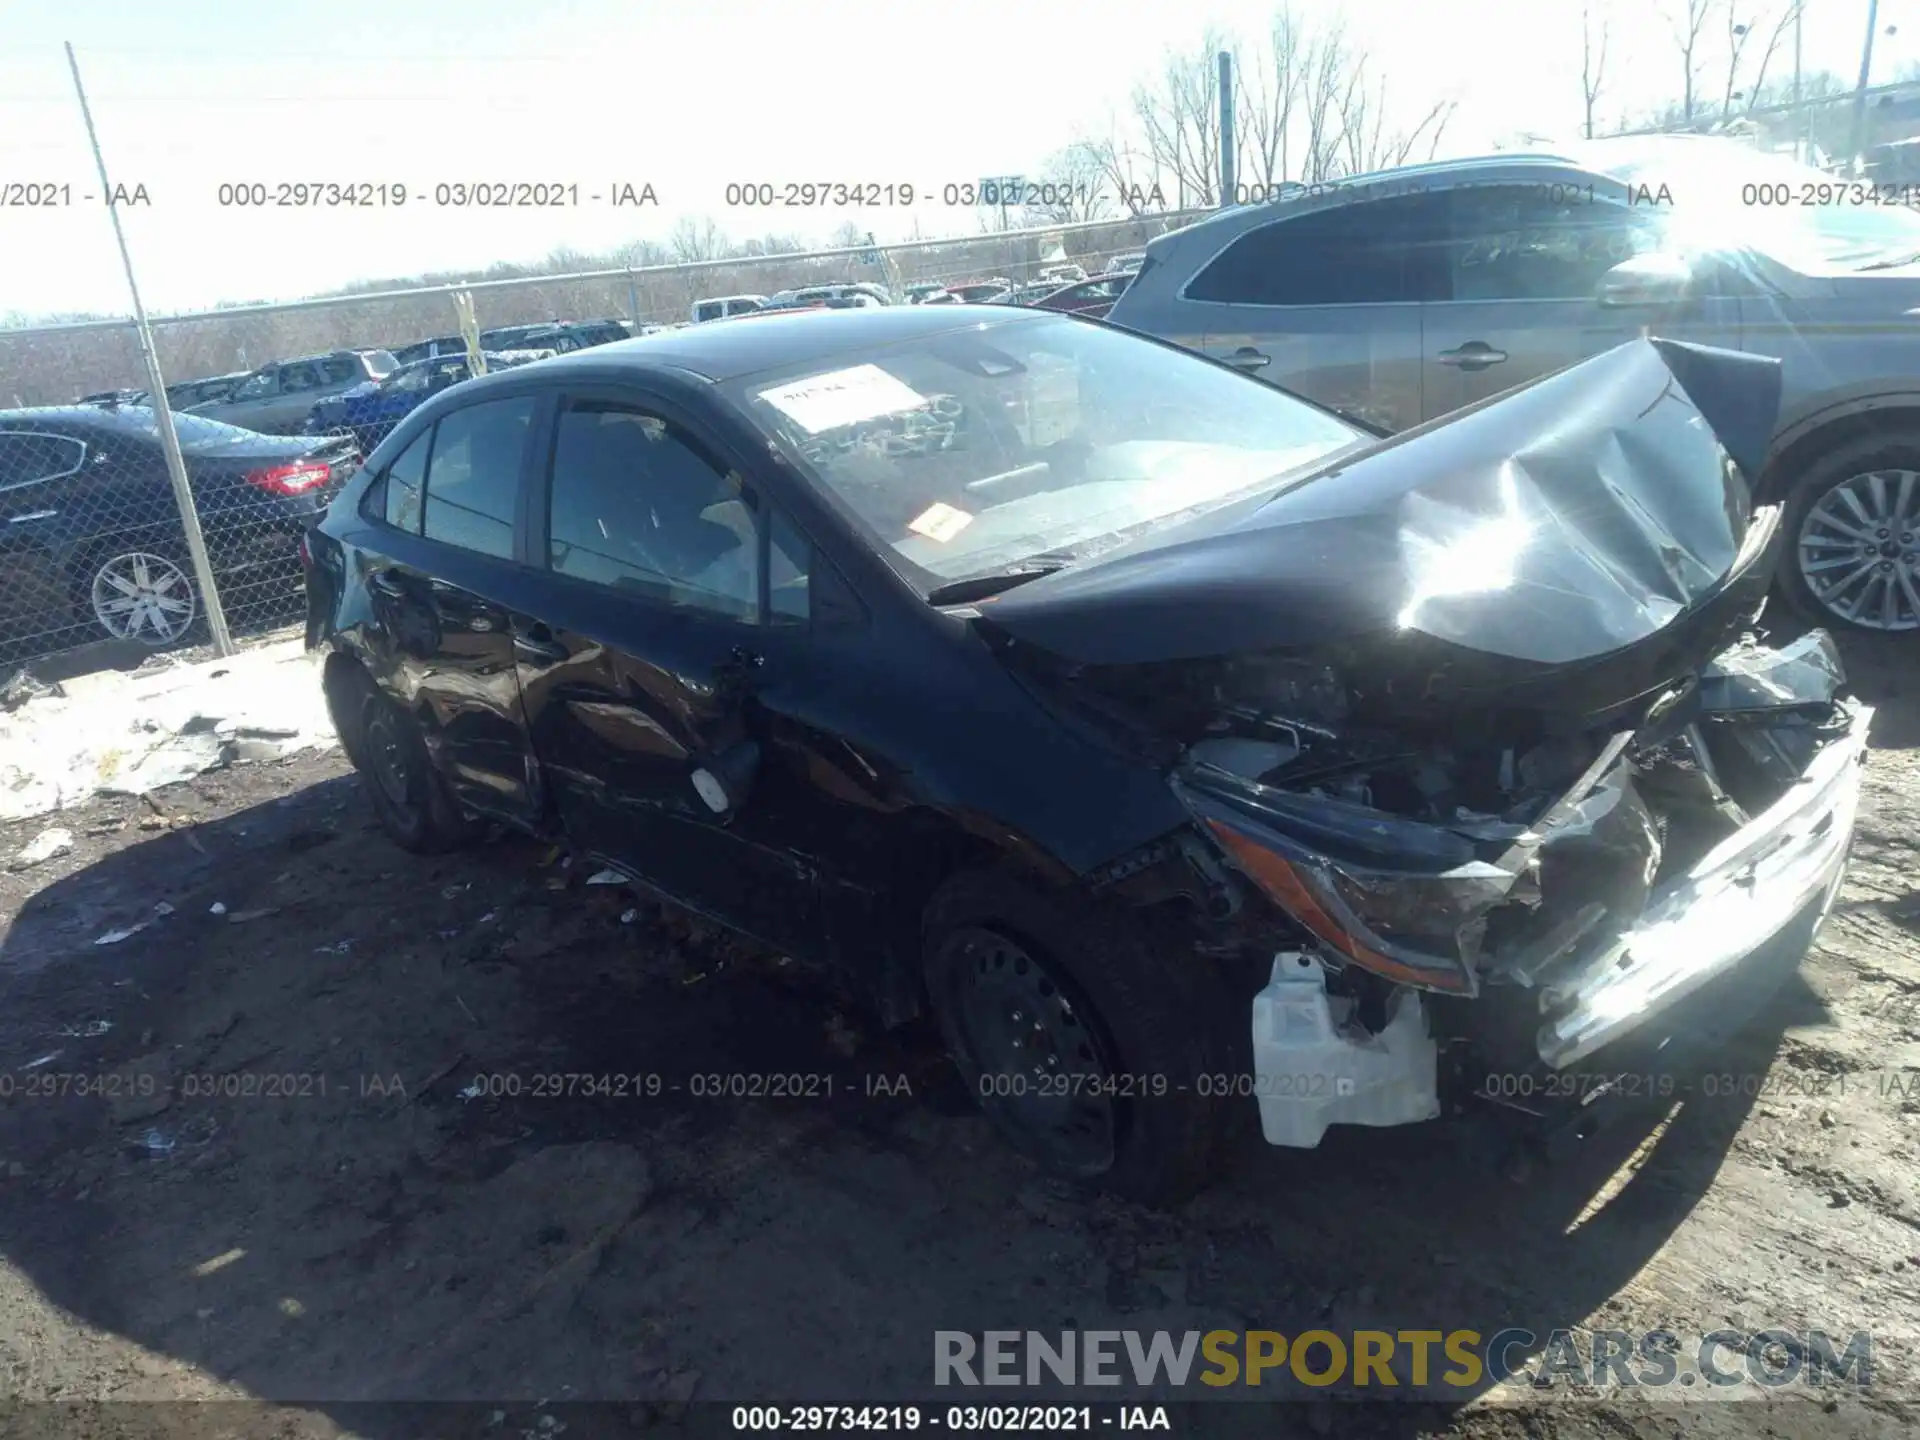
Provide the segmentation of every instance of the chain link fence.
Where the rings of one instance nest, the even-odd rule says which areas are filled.
[[[234,637],[247,637],[297,621],[304,610],[297,541],[358,464],[414,406],[469,374],[454,296],[470,294],[490,370],[692,322],[701,300],[860,285],[904,304],[931,289],[966,285],[1013,303],[1107,269],[1190,216],[1167,215],[920,243],[774,255],[628,270],[557,274],[157,318],[151,323],[219,601]],[[131,322],[105,321],[0,332],[0,434],[0,665],[15,665],[99,640],[158,650],[207,639],[207,607],[194,575]]]

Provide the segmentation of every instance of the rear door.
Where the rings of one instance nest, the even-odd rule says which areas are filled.
[[[278,390],[274,397],[260,406],[251,428],[277,434],[297,431],[325,390],[325,379],[320,363],[315,361],[297,361],[278,366]]]
[[[1344,198],[1244,233],[1196,273],[1182,296],[1201,331],[1203,352],[1260,378],[1392,431],[1417,423],[1422,413],[1422,304],[1442,293],[1446,211],[1441,196],[1424,192],[1369,199]]]
[[[514,633],[535,752],[572,839],[689,906],[791,951],[818,950],[821,887],[808,820],[815,815],[810,783],[770,729],[761,696],[792,686],[806,664],[804,571],[775,546],[769,559],[767,502],[715,445],[660,399],[626,389],[567,394],[555,410],[548,505],[536,507],[531,523],[550,578],[538,611],[514,616]]]
[[[532,393],[482,401],[448,412],[397,455],[379,482],[387,538],[384,552],[370,552],[367,580],[392,685],[406,697],[446,777],[461,800],[477,811],[512,821],[533,822],[540,811],[531,769],[509,617],[515,605],[529,604],[539,577],[522,562],[522,491],[541,397]]]
[[[67,578],[64,561],[77,524],[84,524],[84,505],[76,514],[75,499],[84,489],[89,449],[80,439],[23,426],[0,431],[0,658],[15,660],[43,648],[57,648],[59,633],[85,620],[75,610],[76,585]]]
[[[1446,297],[1426,307],[1424,322],[1426,358],[1425,414],[1436,417],[1515,387],[1644,334],[1734,349],[1742,344],[1738,298],[1704,292],[1676,305],[1602,306],[1596,294],[1605,272],[1628,258],[1660,250],[1667,232],[1665,210],[1625,203],[1620,185],[1569,172],[1561,179],[1465,186],[1448,192],[1450,217]]]

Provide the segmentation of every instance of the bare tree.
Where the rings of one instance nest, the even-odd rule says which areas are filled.
[[[676,262],[687,263],[723,258],[729,247],[716,222],[710,217],[682,217],[674,226],[668,242]]]
[[[1065,224],[1105,219],[1114,211],[1115,197],[1110,193],[1104,160],[1094,142],[1076,140],[1050,158],[1045,164],[1035,193],[1023,206],[1023,223],[1030,226]]]
[[[1290,127],[1304,81],[1303,54],[1305,28],[1288,4],[1282,4],[1271,17],[1263,48],[1249,53],[1235,48],[1236,100],[1236,173],[1247,186],[1266,194],[1288,176],[1290,157]]]
[[[1747,108],[1750,112],[1758,103],[1765,86],[1771,62],[1789,31],[1802,14],[1804,0],[1787,0],[1768,34],[1765,46],[1760,53],[1754,69],[1752,82],[1746,88]]]
[[[1165,209],[1164,197],[1155,197],[1157,178],[1151,155],[1124,132],[1116,117],[1110,116],[1104,137],[1084,140],[1089,159],[1097,165],[1102,182],[1111,189],[1121,208],[1137,219],[1151,209]]]
[[[1668,20],[1683,64],[1682,118],[1689,126],[1694,119],[1700,50],[1704,31],[1714,9],[1721,0],[1678,0],[1679,10],[1668,10]]]
[[[1595,135],[1595,108],[1603,87],[1609,40],[1609,23],[1603,16],[1596,40],[1590,8],[1583,5],[1583,48],[1582,81],[1584,109],[1584,136],[1590,141]]]
[[[1209,29],[1194,52],[1167,52],[1155,80],[1135,87],[1132,106],[1157,178],[1169,179],[1177,190],[1179,207],[1210,203],[1216,189],[1219,148],[1219,107],[1216,56],[1227,44],[1218,33]]]

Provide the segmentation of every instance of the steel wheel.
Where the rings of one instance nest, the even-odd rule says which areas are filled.
[[[97,570],[91,584],[91,605],[97,621],[111,636],[158,646],[173,643],[185,636],[197,617],[197,598],[190,579],[180,565],[168,557],[146,552],[130,552],[107,559]]]
[[[1814,602],[1836,617],[1865,630],[1892,632],[1920,629],[1920,473],[1902,468],[1867,471],[1839,481],[1808,508],[1797,536],[1797,561],[1801,576]]]
[[[365,718],[362,739],[367,772],[383,796],[399,811],[410,811],[412,807],[410,766],[398,718],[388,705],[372,703]]]
[[[1047,966],[1018,942],[993,930],[970,928],[953,932],[946,943],[958,948],[961,964],[955,967],[954,1016],[966,1054],[979,1072],[980,1102],[1020,1147],[1062,1171],[1098,1175],[1114,1163],[1116,1136],[1114,1095],[1101,1043]]]

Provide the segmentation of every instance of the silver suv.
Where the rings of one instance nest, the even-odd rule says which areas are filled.
[[[1782,579],[1791,599],[1822,622],[1875,631],[1920,631],[1920,214],[1904,203],[1910,192],[1882,193],[1726,139],[1656,136],[1590,142],[1552,154],[1506,155],[1417,166],[1298,189],[1269,204],[1232,208],[1149,243],[1146,264],[1107,317],[1111,322],[1181,343],[1391,431],[1470,405],[1643,333],[1775,356],[1783,361],[1784,401],[1759,499],[1787,503]]]
[[[266,365],[240,379],[223,398],[189,407],[188,413],[247,429],[268,434],[298,434],[315,404],[382,377],[398,367],[393,355],[385,350],[343,350]]]

